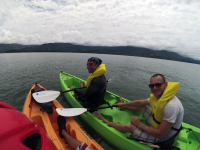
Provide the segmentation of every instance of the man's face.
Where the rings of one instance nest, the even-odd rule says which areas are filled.
[[[87,64],[87,68],[89,73],[93,73],[99,66],[99,64],[97,64],[92,61],[88,61]]]
[[[159,99],[162,95],[164,91],[167,86],[167,82],[164,82],[162,77],[160,76],[155,77],[151,78],[150,83],[150,88],[153,95]]]

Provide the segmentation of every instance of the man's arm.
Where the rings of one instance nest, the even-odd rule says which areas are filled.
[[[170,130],[174,123],[166,122],[168,121],[162,120],[162,121],[158,129],[156,128],[147,126],[140,122],[139,118],[135,117],[132,117],[131,120],[132,124],[136,126],[147,133],[157,138],[161,138],[160,139],[164,137],[168,132]]]
[[[113,105],[117,105],[119,107],[127,106],[134,107],[142,107],[150,104],[148,100],[149,99],[146,99],[142,100],[137,100],[125,103],[118,103]]]

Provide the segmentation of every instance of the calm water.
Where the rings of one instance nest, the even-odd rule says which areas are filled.
[[[200,128],[200,121],[198,117],[200,110],[200,75],[199,77],[200,70],[200,66],[195,64],[164,60],[147,58],[128,56],[109,55],[99,54],[64,53],[18,53],[14,54],[0,54],[0,100],[12,105],[20,111],[22,110],[25,99],[30,89],[34,83],[38,83],[45,87],[48,90],[53,90],[60,91],[59,75],[60,71],[64,71],[86,80],[89,74],[86,68],[87,58],[94,56],[101,58],[106,65],[107,71],[106,75],[107,79],[114,76],[114,81],[108,84],[108,90],[114,93],[130,100],[134,100],[148,98],[150,94],[150,91],[147,85],[149,84],[149,78],[156,73],[161,73],[165,75],[167,81],[181,82],[181,87],[176,95],[181,101],[185,110],[184,122]],[[87,127],[85,123],[77,117],[75,118],[95,140],[97,140],[104,149],[115,149],[110,146],[102,139]],[[57,98],[64,107],[69,107],[64,97],[62,95]]]

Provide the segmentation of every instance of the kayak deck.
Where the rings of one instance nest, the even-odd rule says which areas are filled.
[[[34,100],[31,100],[31,89],[27,96],[26,100],[24,104],[23,110],[22,112],[32,119],[35,122],[46,132],[49,137],[53,142],[57,148],[59,150],[65,150],[63,149],[71,150],[71,149],[64,139],[59,136],[59,128],[57,124],[57,117],[58,115],[56,111],[56,108],[63,108],[61,104],[56,100],[54,100],[52,101],[53,107],[53,113],[51,114],[46,113],[45,111],[41,111],[40,109],[41,107],[40,106],[36,104]],[[96,150],[104,149],[92,138],[92,137],[88,135],[84,129],[80,126],[78,124],[72,117],[67,117],[66,120],[66,129],[69,134],[76,139],[82,142],[83,142],[87,143],[90,148]],[[41,85],[37,84],[36,84],[30,89],[37,88],[43,88]]]
[[[130,137],[130,133],[123,133],[111,127],[104,123],[100,120],[95,118],[94,113],[85,112],[84,114],[80,115],[83,120],[87,123],[109,143],[118,149],[130,149],[130,147],[133,149],[154,149],[144,145],[143,145],[136,141],[132,139],[128,139],[127,137]],[[185,123],[182,124],[183,128],[183,129],[176,138],[175,143],[174,141],[174,146],[178,147],[182,150],[198,149],[200,146],[199,140],[200,138],[200,129]],[[142,113],[140,112],[135,112],[127,110],[123,110],[119,108],[113,107],[115,108],[99,109],[97,110],[103,117],[109,121],[113,122],[117,122],[123,124],[128,124],[132,122],[130,120],[132,116],[137,116],[140,120],[142,123],[147,124],[146,119],[145,121],[142,117]],[[61,72],[59,77],[60,81],[60,84],[63,91],[68,90],[69,90],[68,86],[75,87],[80,87],[80,82],[82,82],[86,83],[86,81],[64,72]],[[64,93],[64,95],[71,106],[72,107],[76,108],[83,107],[79,101],[77,99],[76,95],[72,92],[67,92],[69,93]],[[119,96],[112,93],[108,91],[107,90],[104,99],[111,105],[115,104],[120,102],[119,97]],[[123,98],[121,99],[125,102],[129,102],[130,101],[124,98]],[[103,107],[108,106],[108,104],[104,104],[99,107]],[[188,130],[193,129],[190,131]]]

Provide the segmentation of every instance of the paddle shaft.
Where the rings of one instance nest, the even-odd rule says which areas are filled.
[[[95,108],[87,108],[87,110],[96,110],[100,109],[111,108],[112,110],[112,107],[118,107],[115,105],[111,106],[108,106]]]
[[[72,90],[62,91],[61,93],[69,92],[74,90],[75,89],[70,89]],[[78,89],[82,89],[87,87],[79,87],[81,88],[76,88]]]

